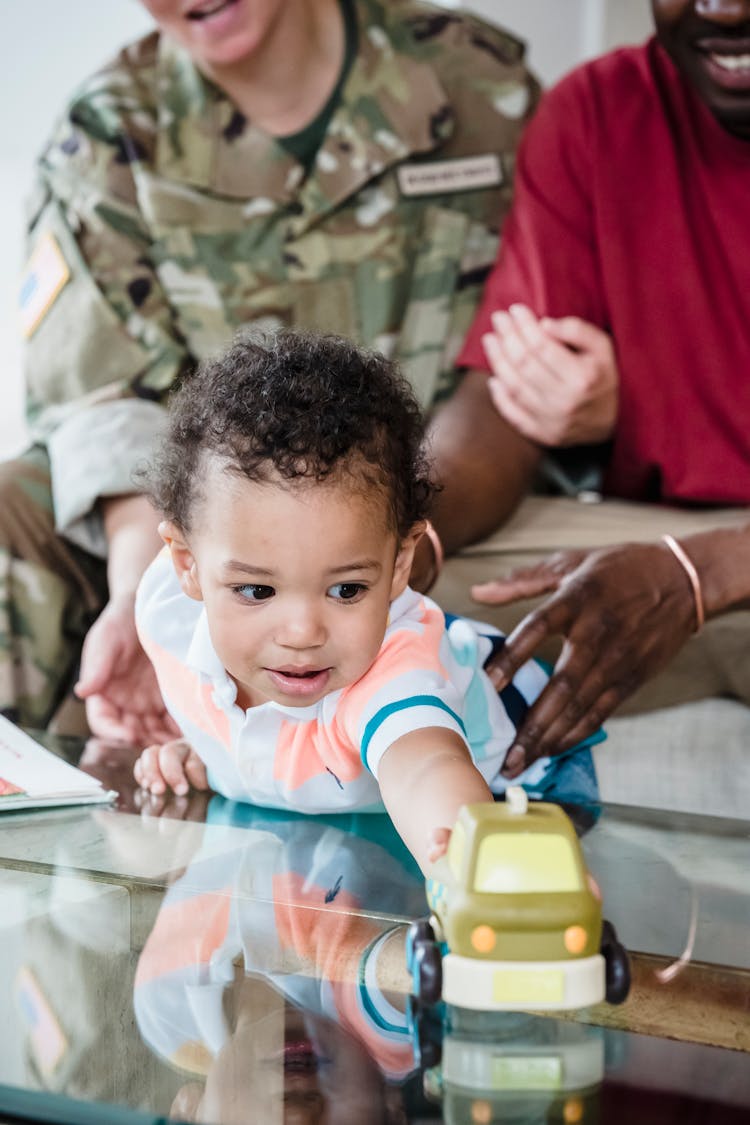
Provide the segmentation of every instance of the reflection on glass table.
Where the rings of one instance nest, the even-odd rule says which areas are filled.
[[[407,922],[425,911],[423,878],[384,816],[304,817],[239,805],[205,794],[167,802],[142,796],[129,779],[131,751],[90,742],[79,762],[121,793],[118,806],[10,814],[0,822],[0,877],[3,905],[3,995],[10,999],[0,1035],[0,1113],[22,1120],[142,1122],[168,1119],[232,1125],[236,1122],[571,1121],[741,1121],[750,1116],[750,892],[750,824],[604,806],[574,810],[588,864],[602,887],[606,908],[633,957],[634,991],[622,1009],[591,1008],[556,1020],[517,1013],[466,1013],[458,1008],[433,1013],[427,1032],[443,1051],[441,1064],[417,1066],[404,953]],[[53,746],[75,762],[82,748],[72,743]]]

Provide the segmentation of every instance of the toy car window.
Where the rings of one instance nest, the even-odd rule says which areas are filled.
[[[486,837],[480,844],[475,871],[474,891],[486,893],[511,893],[564,892],[581,890],[582,884],[576,858],[569,841],[558,835],[538,833],[515,835],[500,833]]]
[[[454,877],[459,880],[462,871],[465,848],[465,830],[463,825],[459,820],[455,825],[450,840],[448,850],[448,862]]]

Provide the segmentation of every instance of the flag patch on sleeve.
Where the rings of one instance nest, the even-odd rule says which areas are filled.
[[[70,271],[58,244],[52,233],[45,233],[38,242],[30,258],[21,280],[19,295],[19,306],[22,332],[26,338],[30,338],[40,324],[70,278]]]

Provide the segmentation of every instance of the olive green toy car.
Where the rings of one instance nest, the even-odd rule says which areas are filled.
[[[628,956],[610,923],[603,923],[599,890],[587,870],[573,824],[561,807],[545,803],[529,803],[524,789],[510,787],[504,803],[471,805],[461,809],[446,853],[433,867],[425,884],[431,919],[412,923],[407,939],[407,962],[418,1001],[429,1006],[442,998],[448,1004],[482,1010],[569,1009],[584,1007],[604,1000],[620,1004],[628,994],[630,979]]]

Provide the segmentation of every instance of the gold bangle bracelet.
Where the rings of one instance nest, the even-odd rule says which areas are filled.
[[[691,584],[694,600],[696,619],[696,633],[701,629],[705,621],[705,611],[699,575],[693,563],[681,545],[670,534],[663,534],[661,539],[681,564]]]

